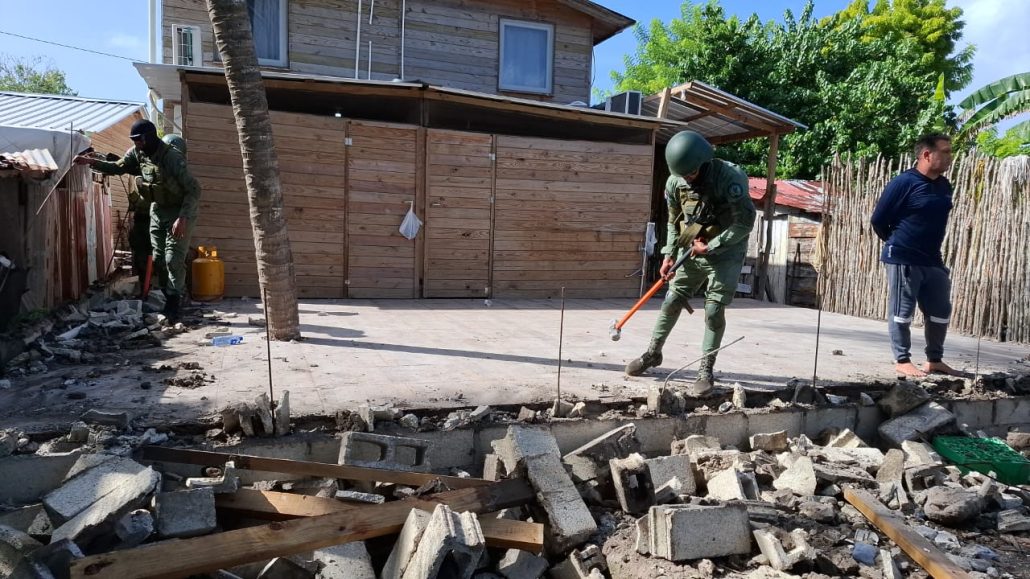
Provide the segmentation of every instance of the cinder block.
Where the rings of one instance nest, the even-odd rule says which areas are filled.
[[[70,567],[73,562],[86,557],[79,547],[72,541],[65,539],[60,541],[54,542],[32,552],[31,559],[43,565],[50,570],[55,579],[70,579]]]
[[[431,468],[426,454],[429,443],[423,440],[358,432],[346,432],[341,435],[341,444],[338,464],[398,471],[421,472],[428,472]]]
[[[929,402],[904,415],[892,418],[879,426],[879,433],[883,442],[896,448],[901,446],[902,442],[917,439],[924,436],[931,437],[937,432],[953,424],[955,420],[955,416],[937,402]]]
[[[406,568],[412,557],[425,530],[429,523],[431,516],[429,512],[414,508],[409,513],[404,525],[395,543],[392,551],[381,573],[381,579],[401,579]]]
[[[496,481],[502,480],[507,474],[502,461],[498,455],[492,453],[485,455],[484,459],[483,478],[487,480]]]
[[[186,538],[205,534],[214,530],[217,526],[214,491],[211,487],[164,493],[159,493],[155,496],[154,501],[158,535],[164,538]]]
[[[754,530],[753,534],[763,555],[769,560],[769,565],[778,571],[786,571],[802,560],[814,560],[816,556],[816,550],[809,545],[807,541],[808,535],[802,530],[796,529],[789,535],[793,542],[793,549],[787,552],[776,535],[767,530]]]
[[[102,498],[149,468],[128,458],[115,458],[100,463],[79,473],[61,486],[46,495],[43,499],[43,503],[51,520],[55,526],[60,526],[72,519]]]
[[[640,451],[640,443],[636,436],[636,427],[632,424],[628,424],[610,431],[565,455],[561,460],[570,467],[572,480],[579,483],[595,480],[605,482],[610,474],[609,461],[613,459],[621,459]]]
[[[639,554],[644,555],[650,555],[650,545],[651,541],[650,536],[650,515],[645,515],[636,520],[636,549]]]
[[[993,417],[995,406],[994,401],[960,400],[952,401],[947,405],[949,410],[955,415],[956,423],[966,425],[973,430],[977,430],[989,427],[995,426]],[[1029,416],[1026,420],[1030,420]]]
[[[837,448],[868,448],[868,445],[856,433],[849,429],[845,428],[835,436],[829,440],[826,446]]]
[[[886,454],[882,464],[876,473],[876,481],[882,485],[892,483],[899,483],[903,480],[903,476],[905,468],[905,455],[903,451],[899,449],[890,449]]]
[[[747,415],[748,427],[748,436],[785,431],[788,437],[797,437],[803,432],[804,412],[793,409],[784,409]]]
[[[790,490],[795,494],[801,496],[814,496],[817,485],[815,470],[812,461],[808,456],[803,457],[797,457],[788,469],[782,473],[773,481],[773,487],[778,490]]]
[[[817,438],[828,429],[854,428],[857,421],[857,407],[816,407],[803,412],[804,420],[803,433],[813,440]]]
[[[747,509],[741,502],[715,506],[689,505],[665,505],[652,507],[648,513],[651,540],[650,549],[652,555],[674,561],[683,561],[719,557],[736,554],[745,555],[751,553],[751,538]]]
[[[547,571],[549,564],[545,558],[537,556],[525,551],[515,549],[511,549],[506,552],[504,556],[498,564],[497,569],[500,574],[508,579],[538,579]]]
[[[67,539],[74,541],[83,548],[87,548],[90,541],[99,534],[112,531],[114,525],[121,516],[142,505],[145,500],[156,488],[160,481],[160,475],[152,469],[148,467],[112,490],[66,523],[55,529],[51,538],[51,542]]]
[[[382,495],[374,493],[368,493],[346,490],[342,490],[335,493],[335,498],[344,502],[370,504],[381,504],[385,502],[385,497]]]
[[[217,477],[191,477],[186,480],[186,487],[190,489],[208,488],[212,489],[215,494],[229,494],[234,493],[240,488],[240,477],[233,461],[227,461],[222,471],[222,475]]]
[[[597,577],[603,578],[607,569],[606,559],[597,545],[589,545],[581,550],[574,550],[567,559],[552,568],[549,574],[552,579],[593,579]]]
[[[742,448],[748,438],[748,417],[742,412],[731,412],[727,414],[707,415],[706,420],[704,434],[718,439],[722,444]]]
[[[288,558],[282,557],[277,557],[269,562],[261,571],[258,575],[256,579],[313,579],[313,574],[303,566],[296,562]]]
[[[319,579],[376,579],[376,575],[368,552],[364,542],[358,541],[315,550],[313,559],[321,566],[318,575]]]
[[[617,497],[623,511],[632,514],[641,514],[654,504],[654,490],[647,465],[642,455],[638,454],[633,454],[624,459],[613,459],[609,461],[611,474]]]
[[[475,572],[481,558],[485,551],[485,540],[475,514],[469,512],[458,514],[445,505],[437,505],[402,576],[403,579],[423,579],[429,577],[437,577],[443,565],[447,561],[450,576],[462,579],[470,579]]]
[[[905,468],[910,468],[915,466],[932,465],[938,465],[943,464],[943,458],[929,445],[925,443],[914,441],[904,441],[901,445],[901,449],[904,454],[904,464]]]
[[[681,454],[645,460],[655,494],[655,502],[660,503],[666,503],[675,501],[677,497],[694,495],[697,491],[697,483],[695,479],[689,455]]]
[[[1030,426],[1030,398],[1026,397],[1018,398],[1007,398],[995,400],[994,418],[994,422],[999,425]]]
[[[878,400],[878,405],[888,416],[893,418],[907,413],[932,400],[930,394],[919,384],[905,380],[900,380],[889,391]]]
[[[707,450],[713,450],[717,451],[723,449],[719,439],[713,436],[699,435],[689,435],[686,439],[673,441],[671,447],[671,453],[674,455],[686,454],[688,455],[698,451]]]
[[[754,434],[749,439],[751,450],[759,450],[774,453],[784,452],[789,449],[788,433],[785,429],[780,431]]]
[[[547,514],[549,522],[548,529],[552,540],[549,545],[560,551],[582,544],[597,530],[596,523],[561,461],[559,449],[553,436],[547,431],[542,429],[510,426],[505,437],[492,443],[495,452],[503,461],[508,472],[524,475],[530,482],[537,495],[538,501]]]

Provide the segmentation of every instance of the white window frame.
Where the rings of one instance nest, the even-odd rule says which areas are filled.
[[[288,0],[278,0],[279,6],[279,32],[280,44],[279,48],[281,57],[280,59],[270,59],[258,58],[259,65],[276,67],[287,68],[289,63],[288,54]],[[253,33],[253,25],[252,27],[252,35]]]
[[[201,37],[201,30],[199,26],[183,24],[172,24],[172,62],[174,65],[199,67],[203,66],[203,59]],[[183,60],[183,56],[180,50],[180,30],[189,30],[191,34],[191,46],[193,62],[186,64]]]
[[[554,58],[554,42],[555,32],[554,25],[549,23],[526,21],[502,18],[499,23],[499,54],[498,77],[498,88],[502,91],[518,92],[540,94],[553,94]],[[542,89],[538,87],[526,86],[505,83],[503,77],[503,68],[505,60],[505,35],[507,26],[513,26],[538,30],[543,30],[547,32],[547,54],[546,87]]]

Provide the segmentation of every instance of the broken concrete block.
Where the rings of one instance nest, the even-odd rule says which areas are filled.
[[[111,530],[113,526],[124,514],[141,506],[147,496],[155,490],[160,481],[160,475],[151,468],[147,468],[127,478],[122,478],[120,484],[112,489],[68,521],[54,530],[52,537],[53,542],[69,539],[84,547],[93,537]],[[88,476],[93,469],[82,476]]]
[[[607,562],[600,548],[596,545],[589,545],[581,550],[577,549],[572,551],[567,559],[552,568],[549,573],[551,579],[593,579],[597,577],[603,578],[607,569]]]
[[[535,421],[537,416],[536,412],[524,406],[520,408],[519,413],[517,417],[517,421],[531,423]]]
[[[944,525],[953,527],[965,522],[979,515],[982,509],[982,502],[977,493],[961,489],[942,486],[938,486],[928,489],[926,499],[923,508],[928,519]]]
[[[581,401],[576,403],[573,408],[569,413],[568,418],[582,418],[586,417],[587,411],[587,407],[586,403]]]
[[[895,560],[890,550],[886,549],[880,549],[881,571],[884,579],[903,579],[904,577]]]
[[[718,506],[686,505],[665,505],[652,507],[648,513],[651,542],[650,549],[652,555],[674,561],[680,561],[719,557],[735,554],[745,555],[751,553],[750,526],[746,507],[740,503],[729,503]]]
[[[876,472],[882,465],[884,458],[883,452],[875,448],[848,448],[826,447],[818,447],[810,452],[809,456],[819,457],[829,462],[847,465],[853,464],[870,473]]]
[[[881,424],[878,429],[881,439],[886,443],[899,448],[904,441],[914,440],[924,436],[931,437],[939,431],[953,424],[955,420],[955,416],[941,405],[935,402],[929,402],[903,415],[895,417]]]
[[[686,407],[686,399],[683,394],[672,388],[666,388],[657,383],[653,383],[649,386],[646,407],[640,408],[648,410],[657,414],[678,415],[683,413]]]
[[[80,548],[72,541],[65,539],[60,541],[54,542],[32,552],[30,559],[46,567],[52,574],[55,579],[70,579],[70,567],[73,561],[86,557]]]
[[[904,480],[906,488],[913,493],[926,490],[939,485],[944,482],[945,477],[943,467],[938,465],[926,465],[906,469],[904,475]]]
[[[885,456],[883,461],[876,473],[876,479],[878,483],[883,484],[902,481],[905,468],[905,455],[903,451],[899,449],[890,449]]]
[[[381,579],[401,579],[407,566],[414,554],[421,538],[432,516],[429,512],[415,508],[410,511],[385,565],[381,574]]]
[[[499,481],[506,477],[507,473],[499,456],[493,453],[485,455],[484,460],[483,479],[494,481]]]
[[[1030,432],[1021,432],[1013,431],[1007,433],[1006,439],[1006,443],[1015,450],[1020,451],[1030,449]]]
[[[123,430],[129,427],[131,422],[131,416],[126,412],[112,412],[92,409],[81,415],[81,420],[86,423],[113,426]]]
[[[925,443],[909,440],[901,443],[901,449],[904,453],[905,459],[905,468],[927,465],[938,465],[943,464],[943,459],[931,446]]]
[[[760,491],[754,473],[740,471],[736,468],[729,468],[718,473],[707,482],[708,497],[723,501],[738,500],[760,500]]]
[[[271,403],[267,394],[263,393],[256,397],[253,408],[254,412],[254,416],[260,424],[262,430],[257,434],[262,434],[265,436],[271,436],[275,431]]]
[[[827,463],[815,463],[814,468],[818,480],[833,483],[870,483],[874,482],[874,478],[865,470],[843,464]]]
[[[616,494],[623,511],[632,514],[641,514],[654,504],[654,490],[648,468],[642,455],[635,453],[624,459],[611,459],[609,463]]]
[[[498,572],[507,579],[538,579],[547,571],[549,564],[545,558],[537,556],[525,551],[514,549],[509,549],[498,564],[497,567]]]
[[[697,491],[697,486],[689,455],[674,455],[645,460],[654,490],[656,503],[666,503],[675,501],[680,497],[694,495]]]
[[[437,577],[446,561],[448,568],[448,576],[464,579],[469,579],[474,574],[485,551],[485,541],[475,513],[455,513],[445,505],[437,505],[402,576],[403,579],[421,579],[429,577]]]
[[[195,477],[187,478],[185,484],[188,489],[211,488],[215,494],[227,494],[234,493],[239,490],[240,484],[240,477],[233,461],[227,461],[220,477]]]
[[[826,446],[837,448],[868,448],[868,446],[859,436],[849,429],[845,429],[829,440]]]
[[[154,531],[154,522],[153,517],[149,511],[145,509],[137,509],[128,513],[120,519],[115,526],[115,533],[122,542],[120,547],[125,548],[129,548],[134,547],[144,542]]]
[[[650,545],[651,541],[650,536],[650,525],[649,527],[650,518],[649,514],[636,519],[636,551],[642,555],[650,555]]]
[[[836,509],[832,502],[812,501],[808,501],[801,504],[798,508],[798,513],[803,517],[825,524],[835,524],[837,516]]]
[[[314,574],[306,568],[298,563],[288,558],[282,557],[278,557],[269,562],[261,571],[258,575],[256,579],[314,579]]]
[[[27,506],[7,511],[0,512],[0,526],[6,526],[28,534],[31,536],[39,535],[38,531],[50,526],[49,519],[41,503]]]
[[[390,436],[358,432],[346,432],[341,435],[341,445],[338,464],[388,470],[415,472],[428,472],[430,468],[427,451],[429,445],[427,441],[411,438]]]
[[[710,436],[698,435],[692,435],[682,440],[675,440],[672,442],[671,449],[672,454],[691,454],[698,451],[709,450],[718,451],[722,449],[721,443],[718,438]]]
[[[786,571],[801,561],[813,561],[816,556],[816,550],[807,543],[808,536],[806,532],[800,529],[796,529],[789,534],[794,547],[788,552],[776,535],[767,530],[754,530],[753,534],[762,553],[768,561],[770,566],[779,571]]]
[[[371,504],[381,504],[385,502],[385,496],[373,493],[368,493],[346,490],[342,490],[335,493],[335,498],[345,502]]]
[[[315,550],[313,558],[320,566],[317,577],[321,579],[377,579],[369,553],[364,542],[359,541]]]
[[[124,458],[115,458],[98,462],[91,468],[86,468],[68,480],[60,487],[43,496],[43,503],[53,524],[59,526],[69,521],[96,502],[122,485],[150,469],[130,459]]]
[[[217,527],[214,490],[209,487],[182,491],[159,493],[154,497],[154,504],[158,534],[163,538],[186,538],[205,534],[211,532]]]
[[[894,387],[879,399],[878,403],[881,409],[891,418],[903,415],[917,408],[931,400],[931,396],[926,390],[916,383],[902,380],[896,383]]]
[[[787,451],[789,447],[788,435],[785,429],[777,432],[769,433],[755,434],[750,437],[750,445],[752,450],[759,450],[773,453],[777,453]]]
[[[0,577],[22,577],[26,578],[36,577],[29,572],[30,563],[28,559],[32,553],[40,549],[43,545],[25,533],[6,526],[0,526]]]
[[[552,540],[549,544],[559,551],[584,543],[597,529],[596,523],[560,459],[560,453],[556,442],[550,432],[541,429],[510,426],[505,438],[492,443],[495,453],[499,455],[509,473],[523,474],[530,482],[536,493],[539,502],[546,512],[550,523],[548,530]]]
[[[606,482],[610,474],[609,460],[620,459],[640,451],[640,443],[636,436],[636,427],[632,424],[628,424],[605,433],[562,457],[562,462],[569,466],[573,481],[580,483],[596,480]]]
[[[568,415],[574,407],[573,403],[565,401],[559,399],[555,399],[552,405],[551,412],[552,416],[560,418],[567,417]]]
[[[732,387],[732,394],[731,401],[734,407],[741,409],[746,409],[746,402],[747,398],[745,389],[740,383],[734,383]]]
[[[796,458],[791,466],[773,481],[773,487],[778,490],[789,490],[800,496],[810,496],[815,494],[817,482],[814,466],[811,459],[806,456]]]
[[[1022,509],[1013,509],[1002,511],[997,514],[997,530],[1006,533],[1024,531],[1030,531],[1030,517],[1026,516]]]
[[[289,391],[284,390],[282,396],[276,406],[274,413],[275,419],[274,423],[275,435],[282,436],[289,434],[291,426],[290,419]]]
[[[67,441],[73,443],[84,443],[88,442],[90,431],[90,427],[84,422],[80,421],[72,424],[68,435],[67,436]]]

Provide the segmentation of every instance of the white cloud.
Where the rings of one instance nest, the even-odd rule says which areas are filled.
[[[107,39],[107,44],[113,47],[133,50],[145,47],[146,43],[142,38],[135,36],[123,34],[115,34]]]
[[[1030,24],[1030,3],[1023,0],[949,0],[948,5],[962,8],[965,25],[962,42],[976,45],[972,83],[957,96],[959,100],[974,90],[997,79],[1027,71],[1030,66],[1030,40],[1027,35]]]

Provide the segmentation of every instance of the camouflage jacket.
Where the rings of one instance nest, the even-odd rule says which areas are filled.
[[[715,158],[702,171],[692,184],[680,177],[672,176],[667,181],[665,193],[669,212],[667,240],[660,253],[673,257],[678,248],[685,248],[692,240],[680,239],[682,228],[692,220],[700,222],[711,234],[707,241],[710,256],[715,257],[734,248],[745,247],[756,217],[756,210],[748,192],[748,180],[746,174],[734,164]]]
[[[188,170],[185,159],[178,151],[162,142],[153,156],[149,156],[137,147],[130,148],[122,158],[115,162],[99,161],[93,163],[92,168],[101,173],[111,175],[129,174],[142,177],[138,193],[144,201],[152,201],[161,208],[179,208],[179,216],[192,221],[196,219],[200,196],[200,185]]]

